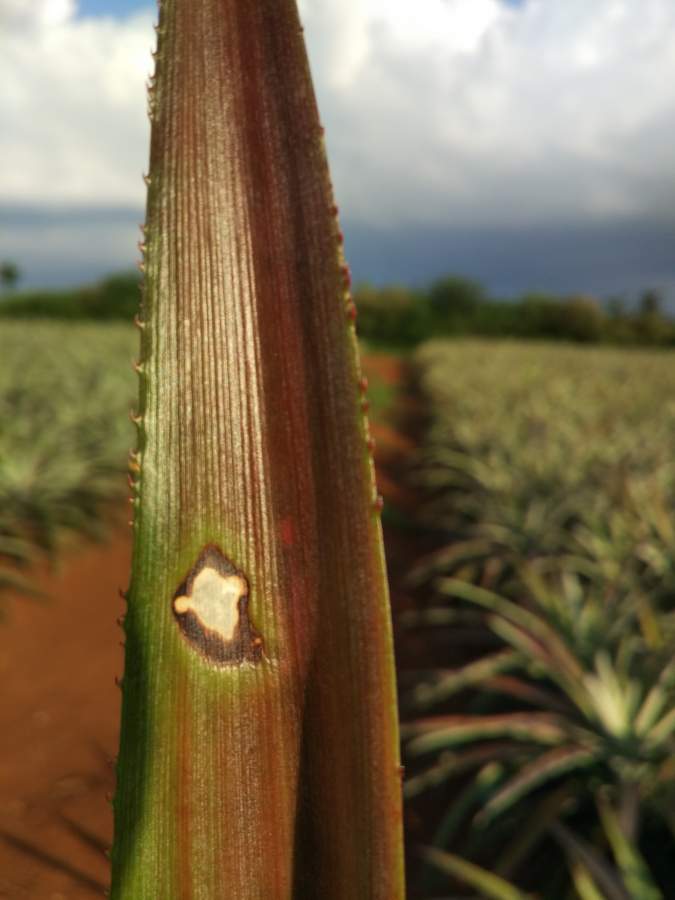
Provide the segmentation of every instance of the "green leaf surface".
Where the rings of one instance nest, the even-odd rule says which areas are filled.
[[[415,755],[475,741],[495,738],[508,737],[537,744],[556,744],[564,740],[566,735],[559,721],[555,716],[540,713],[508,713],[488,716],[447,716],[418,720],[413,727],[420,734],[409,743],[409,751]]]
[[[455,855],[429,847],[424,854],[426,859],[437,868],[442,871],[480,892],[480,896],[489,900],[533,900],[533,895],[524,893],[500,877],[474,864]]]
[[[639,898],[639,900],[663,900],[663,895],[654,882],[647,864],[636,845],[626,837],[622,829],[617,816],[611,805],[610,801],[601,795],[598,799],[598,808],[603,827],[626,886],[632,898]]]
[[[496,816],[501,814],[532,791],[547,782],[560,776],[592,764],[597,757],[597,753],[584,748],[573,747],[558,747],[543,754],[527,765],[495,794],[485,806],[477,818],[477,824],[483,825]]]
[[[590,873],[585,865],[581,861],[576,861],[570,865],[572,877],[576,891],[580,900],[605,900],[603,895],[596,886]]]

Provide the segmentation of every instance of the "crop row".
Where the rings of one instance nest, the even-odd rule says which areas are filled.
[[[131,325],[98,325],[3,321],[0,336],[0,586],[26,586],[19,569],[40,554],[51,554],[60,547],[63,537],[72,532],[101,536],[107,516],[100,515],[109,502],[123,498],[127,488],[123,475],[133,436],[128,414],[137,388],[131,365],[138,340]]]
[[[427,886],[435,893],[450,875],[473,896],[567,898],[661,898],[674,883],[675,705],[675,370],[671,354],[511,343],[439,342],[425,344],[415,356],[419,383],[432,420],[415,475],[426,499],[422,518],[439,537],[439,549],[419,563],[411,577],[420,597],[418,609],[406,616],[405,626],[425,632],[438,651],[404,695],[410,802],[431,790],[444,801],[428,857]]]

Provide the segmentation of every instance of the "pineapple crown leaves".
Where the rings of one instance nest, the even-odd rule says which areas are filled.
[[[442,579],[443,592],[484,609],[489,627],[506,645],[504,649],[436,677],[435,681],[422,684],[411,694],[411,704],[420,709],[443,703],[460,689],[501,693],[514,701],[535,707],[530,711],[469,715],[441,715],[418,719],[404,728],[408,753],[413,757],[438,754],[438,762],[415,777],[409,790],[411,796],[455,775],[460,771],[479,766],[482,758],[479,752],[500,743],[499,752],[507,767],[504,781],[485,798],[473,821],[482,829],[547,783],[557,783],[590,768],[605,783],[616,783],[625,778],[642,777],[647,795],[675,788],[675,775],[663,764],[672,752],[675,727],[675,664],[671,662],[650,676],[640,668],[641,654],[619,642],[613,655],[603,647],[588,666],[554,631],[542,607],[524,608],[481,588],[457,580]]]

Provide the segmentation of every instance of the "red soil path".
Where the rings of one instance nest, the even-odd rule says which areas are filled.
[[[86,546],[78,555],[65,557],[59,570],[38,572],[35,579],[49,597],[44,603],[24,598],[10,599],[7,619],[0,628],[0,897],[9,900],[82,900],[101,895],[108,879],[105,853],[112,833],[111,809],[106,799],[114,784],[110,759],[116,754],[119,692],[113,679],[122,671],[121,633],[115,621],[123,609],[117,590],[127,582],[130,556],[129,534],[118,534],[105,546]]]
[[[43,602],[18,597],[9,599],[6,621],[0,625],[0,899],[5,900],[83,900],[102,895],[108,881],[108,862],[105,854],[112,836],[112,816],[107,797],[113,789],[112,757],[116,755],[120,696],[114,678],[122,673],[121,632],[115,623],[123,608],[118,591],[127,584],[130,558],[130,533],[117,530],[108,545],[84,545],[64,557],[58,569],[37,571],[34,579],[50,598]],[[373,425],[379,488],[386,502],[406,511],[414,501],[395,476],[413,449],[410,440],[390,425]],[[406,537],[385,526],[395,608],[406,607],[405,593],[398,585],[414,551]],[[396,385],[404,372],[399,360],[385,355],[368,357],[364,366],[367,376]]]

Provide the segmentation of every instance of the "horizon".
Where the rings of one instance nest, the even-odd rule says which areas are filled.
[[[475,286],[482,292],[481,303],[516,304],[531,299],[564,303],[581,299],[596,303],[606,314],[612,314],[612,304],[619,304],[620,314],[631,315],[639,311],[640,304],[646,295],[655,293],[659,307],[659,312],[668,319],[675,319],[675,298],[657,286],[646,282],[634,285],[632,291],[626,288],[603,293],[599,291],[547,288],[542,285],[513,291],[495,290],[479,278],[454,270],[447,270],[432,277],[415,281],[391,280],[353,279],[354,297],[358,304],[359,291],[372,290],[377,292],[396,291],[407,291],[411,297],[423,299],[437,286],[447,280],[461,282]],[[111,279],[137,279],[139,290],[142,282],[142,275],[135,263],[124,267],[98,273],[87,279],[60,283],[47,280],[37,284],[25,281],[23,272],[18,266],[15,283],[0,287],[0,306],[7,301],[45,295],[57,297],[97,289]],[[14,266],[14,261],[1,259],[0,264],[8,262]]]

